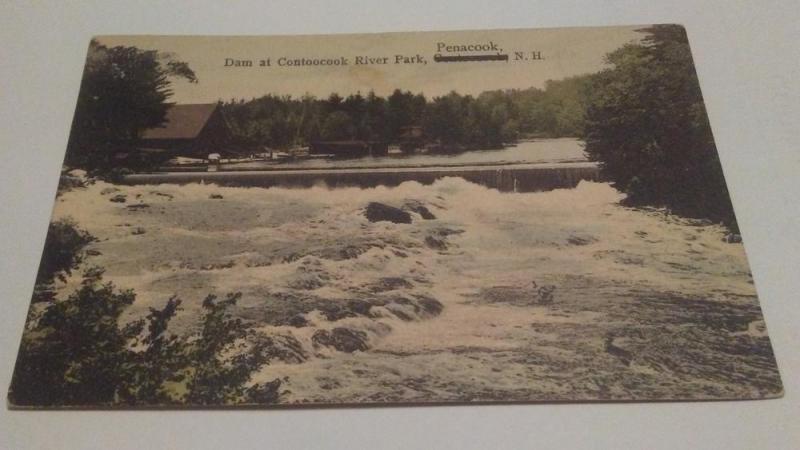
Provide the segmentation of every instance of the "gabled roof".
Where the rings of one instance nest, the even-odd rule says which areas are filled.
[[[167,110],[164,124],[160,127],[156,127],[145,130],[142,134],[142,139],[191,139],[197,137],[205,126],[212,114],[218,106],[215,102],[208,104],[179,104],[173,105]]]

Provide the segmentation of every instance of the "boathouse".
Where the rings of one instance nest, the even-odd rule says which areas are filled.
[[[160,126],[147,129],[141,134],[139,147],[143,150],[163,152],[173,156],[179,156],[206,159],[210,153],[219,153],[229,157],[233,152],[231,147],[232,139],[232,134],[224,118],[219,104],[215,103],[207,104],[174,104],[167,110],[164,123]]]
[[[425,143],[423,126],[405,126],[400,128],[400,132],[397,140],[400,147],[404,152],[412,151],[423,147]]]

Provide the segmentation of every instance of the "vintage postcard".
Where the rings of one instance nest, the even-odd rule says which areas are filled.
[[[782,385],[718,157],[686,35],[678,24],[615,27],[266,37],[98,36],[90,42],[61,179],[8,398],[10,407],[89,408],[405,404],[433,403],[762,399],[782,396]]]

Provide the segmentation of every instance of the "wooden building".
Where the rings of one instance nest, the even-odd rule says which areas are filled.
[[[140,147],[146,151],[157,151],[164,152],[172,156],[179,156],[206,159],[210,153],[219,153],[225,156],[231,156],[235,153],[231,145],[232,141],[232,134],[222,114],[221,107],[216,103],[208,104],[180,104],[172,105],[167,111],[165,121],[160,127],[156,127],[145,130],[140,139]]]
[[[419,126],[405,126],[400,128],[400,132],[398,138],[398,143],[402,151],[409,152],[423,147],[425,143],[425,139],[423,127]]]

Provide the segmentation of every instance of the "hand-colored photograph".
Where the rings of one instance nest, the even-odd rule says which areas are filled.
[[[783,396],[783,389],[711,129],[685,30],[679,24],[607,27],[285,36],[96,36],[90,42],[54,206],[8,396],[10,408],[184,408],[767,399]]]

